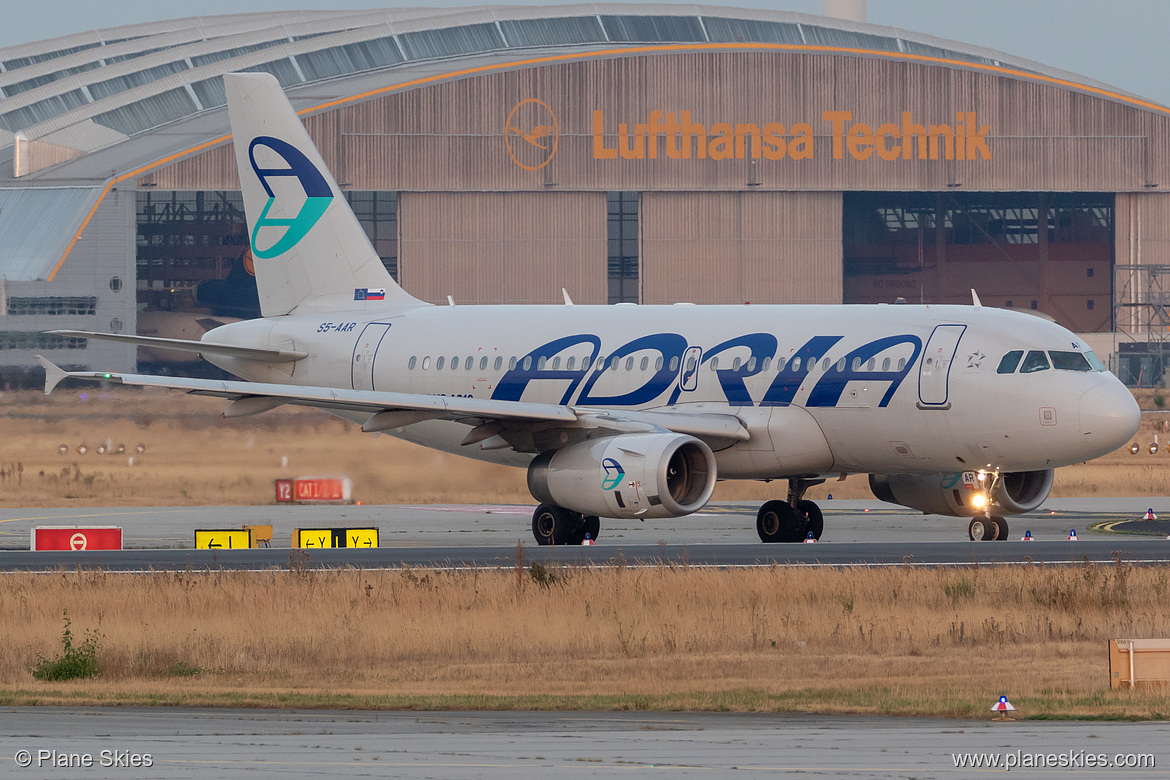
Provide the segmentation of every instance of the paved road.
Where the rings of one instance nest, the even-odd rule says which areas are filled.
[[[531,507],[502,505],[412,506],[308,506],[15,509],[0,510],[0,570],[43,570],[80,565],[125,570],[198,567],[257,568],[294,565],[325,566],[467,565],[514,566],[517,544],[523,543],[528,561],[561,563],[658,560],[729,566],[793,563],[944,564],[1111,561],[1115,552],[1133,561],[1170,561],[1170,542],[1160,535],[1098,534],[1087,530],[1096,523],[1135,520],[1153,503],[1159,513],[1170,517],[1170,498],[1050,500],[1040,512],[1012,519],[1013,539],[1030,529],[1038,542],[966,542],[966,520],[917,514],[875,501],[825,501],[826,533],[818,545],[762,545],[754,530],[756,505],[745,503],[714,505],[695,515],[670,520],[606,521],[597,545],[592,548],[540,548],[530,536]],[[127,550],[120,553],[29,553],[29,532],[36,525],[87,525],[123,526]],[[308,551],[293,557],[289,545],[294,529],[326,526],[379,527],[382,547],[378,550]],[[278,549],[213,552],[191,550],[194,529],[272,523]],[[1063,542],[1070,528],[1077,528],[1082,542]]]
[[[858,778],[962,778],[990,772],[955,768],[954,752],[989,753],[1003,761],[1029,753],[1085,755],[1154,754],[1155,769],[1014,769],[1008,776],[1101,778],[1165,776],[1170,760],[1170,723],[1085,723],[958,721],[758,714],[581,712],[506,712],[444,713],[272,711],[263,710],[0,708],[0,776],[50,778],[245,778],[285,776],[440,778],[505,778],[642,776],[699,777],[772,777],[782,774]],[[41,750],[93,756],[92,768],[35,767]],[[102,750],[150,756],[151,768],[100,767]],[[14,762],[20,750],[30,750],[35,765],[20,770]]]
[[[524,564],[593,565],[668,563],[733,567],[784,564],[819,565],[930,565],[1111,563],[1116,559],[1142,564],[1170,563],[1170,542],[1120,537],[1113,539],[1076,542],[1005,542],[997,543],[941,542],[825,543],[814,545],[711,544],[629,545],[601,545],[590,547],[529,547],[524,550]],[[217,551],[195,550],[147,550],[64,552],[0,551],[0,571],[51,571],[79,566],[116,571],[242,569],[345,567],[384,568],[407,565],[429,567],[515,567],[517,560],[516,550],[497,547],[385,547],[369,550],[323,550],[253,549]]]

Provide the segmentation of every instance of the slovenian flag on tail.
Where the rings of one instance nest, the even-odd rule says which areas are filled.
[[[354,301],[381,301],[385,300],[385,288],[357,288],[355,290]]]

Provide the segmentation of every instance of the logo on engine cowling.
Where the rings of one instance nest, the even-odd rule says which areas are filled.
[[[625,475],[624,469],[615,459],[609,458],[604,458],[601,463],[604,472],[602,483],[603,490],[612,490],[617,488],[620,484]]]

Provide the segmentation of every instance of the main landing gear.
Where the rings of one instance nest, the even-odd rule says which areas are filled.
[[[757,530],[761,540],[766,543],[791,542],[803,542],[811,532],[813,538],[819,540],[823,531],[823,514],[816,503],[802,499],[808,488],[823,482],[825,480],[812,480],[790,479],[787,500],[772,500],[763,504],[757,513]]]
[[[600,519],[596,516],[586,516],[553,504],[540,504],[533,513],[532,526],[533,535],[539,545],[581,545],[588,533],[591,540],[597,540],[600,530]]]
[[[983,541],[1006,540],[1008,536],[1009,530],[1007,522],[1004,518],[995,516],[990,517],[984,516],[977,516],[970,521],[969,528],[969,538],[973,541]]]

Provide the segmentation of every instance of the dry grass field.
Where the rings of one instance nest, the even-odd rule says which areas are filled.
[[[533,569],[539,550],[520,551],[529,560],[512,571],[305,571],[291,557],[287,570],[260,574],[204,572],[131,576],[92,572],[0,575],[0,703],[114,703],[355,708],[653,708],[847,712],[982,717],[999,694],[1007,692],[1024,717],[1170,717],[1166,692],[1110,692],[1107,681],[1106,640],[1122,636],[1164,636],[1170,617],[1167,569],[1118,566],[1070,568],[692,570],[687,568]],[[494,467],[360,432],[353,426],[316,411],[289,408],[238,420],[221,420],[222,401],[159,391],[92,388],[63,388],[49,398],[30,391],[0,395],[0,504],[11,507],[260,504],[272,502],[272,480],[279,476],[344,475],[353,479],[355,498],[366,503],[530,502],[522,470]],[[1158,455],[1120,453],[1057,472],[1056,495],[1170,495],[1164,450]],[[61,650],[62,610],[67,610],[75,635],[99,631],[99,679],[64,683],[36,682],[29,671],[38,658]],[[722,483],[715,500],[775,497],[784,484]],[[869,497],[863,478],[819,487],[839,497]],[[1137,440],[1148,444],[1158,423],[1147,422]]]
[[[353,481],[355,499],[367,503],[531,503],[523,471],[435,452],[386,436],[374,437],[320,411],[287,407],[249,418],[221,419],[224,401],[167,391],[63,387],[48,398],[34,391],[0,393],[0,506],[147,506],[151,505],[262,504],[273,501],[273,479],[282,476],[349,476]],[[1121,450],[1091,463],[1057,470],[1054,496],[1170,495],[1170,447],[1153,456]],[[784,483],[724,482],[717,487],[714,500],[764,500],[782,494]],[[814,488],[809,497],[871,498],[864,475]],[[1154,417],[1146,420],[1138,439],[1145,447],[1163,421]],[[1143,407],[1153,408],[1152,391],[1138,391]],[[103,444],[115,452],[124,445],[123,454],[97,454]],[[62,443],[70,448],[65,455],[57,452]],[[88,450],[83,456],[76,449],[84,443]],[[139,443],[147,447],[142,455],[135,451]]]
[[[813,711],[983,717],[1001,692],[1009,695],[1024,717],[1167,718],[1170,704],[1166,691],[1109,691],[1105,642],[1112,637],[1161,635],[1170,620],[1170,572],[1115,564],[1077,568],[829,569],[690,570],[685,568],[533,569],[529,560],[514,570],[446,573],[420,570],[244,573],[196,572],[131,577],[99,573],[3,576],[0,601],[0,703],[179,703],[212,705],[422,708],[621,708]],[[60,651],[61,610],[67,610],[75,635],[99,631],[100,678],[62,683],[35,683],[29,671],[38,656]]]

